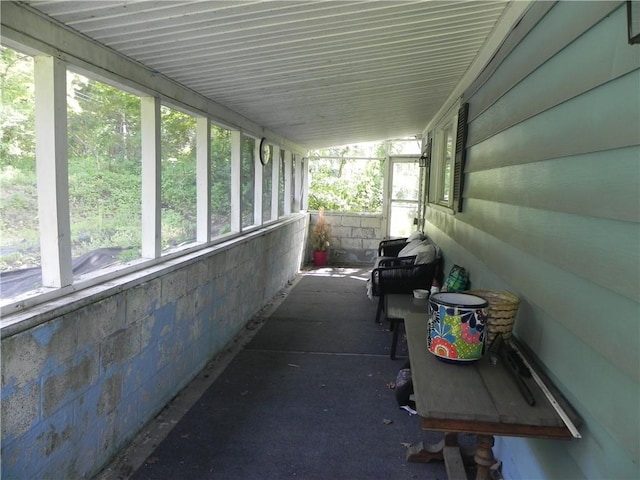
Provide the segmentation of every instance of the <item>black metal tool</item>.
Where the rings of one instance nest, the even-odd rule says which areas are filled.
[[[502,334],[497,334],[490,345],[489,350],[490,359],[492,364],[497,364],[498,360],[502,360],[514,379],[521,393],[529,405],[535,405],[535,399],[532,393],[526,384],[523,378],[531,378],[531,372],[518,354],[503,338]]]

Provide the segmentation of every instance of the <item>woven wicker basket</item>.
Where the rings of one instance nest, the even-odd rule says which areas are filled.
[[[511,336],[520,301],[518,297],[509,292],[505,291],[475,290],[469,290],[466,293],[478,296],[484,298],[489,304],[487,311],[488,315],[487,336],[487,345],[491,343],[496,334],[501,333],[506,340]]]

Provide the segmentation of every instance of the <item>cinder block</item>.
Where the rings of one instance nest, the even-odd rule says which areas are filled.
[[[68,467],[72,456],[66,452],[73,452],[72,443],[75,439],[72,420],[73,416],[72,406],[69,405],[52,416],[44,419],[38,423],[19,439],[11,442],[2,442],[2,478],[28,479],[69,478],[69,472]],[[57,477],[53,477],[54,472]]]
[[[126,295],[119,294],[90,305],[78,311],[77,333],[78,335],[78,346],[98,346],[106,338],[117,331],[122,330],[126,324]]]
[[[361,249],[362,247],[362,240],[358,238],[353,238],[349,239],[345,238],[342,243],[343,248],[348,249]]]
[[[380,241],[374,238],[372,239],[363,239],[363,240],[362,244],[364,249],[369,250],[375,250],[377,256],[377,252]]]
[[[373,228],[363,228],[362,231],[362,238],[365,239],[372,239],[376,238],[375,235],[375,229]]]
[[[237,249],[227,250],[226,254],[225,263],[224,265],[221,265],[223,275],[228,272],[232,271],[236,268],[240,261],[242,257],[242,255],[239,248]]]
[[[78,339],[77,337],[78,323],[80,319],[80,311],[74,311],[63,316],[52,320],[28,331],[37,342],[39,347],[45,351],[47,357],[55,357],[58,361],[62,361],[70,357],[77,351]]]
[[[1,405],[2,443],[8,441],[25,433],[39,420],[40,414],[40,387],[38,383],[34,382],[21,388],[15,389],[3,389]]]
[[[77,351],[78,333],[78,312],[73,312],[2,340],[1,357],[3,387],[9,382],[14,381],[18,387],[29,383],[56,368],[59,364],[63,363]]]
[[[169,273],[163,276],[161,280],[161,306],[163,306],[173,302],[187,293],[188,269],[182,268]]]
[[[350,238],[359,239],[366,238],[366,229],[360,228],[352,228]]]
[[[226,250],[221,252],[220,252],[209,258],[208,264],[209,268],[209,277],[213,279],[218,278],[224,274],[226,270],[228,251]]]
[[[28,330],[13,336],[3,339],[0,351],[1,355],[2,385],[3,390],[12,384],[19,388],[38,380],[40,377],[48,356],[46,349],[41,348],[39,342],[38,343]]]
[[[155,327],[155,315],[151,314],[137,321],[136,323],[139,327],[140,339],[140,350],[141,352],[145,349],[152,344],[154,335]]]
[[[87,389],[96,381],[98,374],[98,353],[94,350],[80,353],[68,361],[63,370],[50,376],[43,382],[42,397],[42,407],[43,415],[48,416],[60,409],[63,405],[79,395],[82,391]]]
[[[144,350],[123,368],[123,391],[127,393],[136,391],[154,375],[158,372],[158,356],[159,356],[157,344],[154,343]]]
[[[342,222],[340,223],[344,226],[349,227],[360,227],[361,225],[361,220],[359,216],[346,216],[346,215],[342,217]]]
[[[195,316],[189,323],[189,332],[188,343],[191,344],[197,342],[199,338],[203,335],[204,325],[204,321],[202,316]]]
[[[196,297],[194,309],[194,314],[197,315],[211,306],[212,299],[213,293],[213,282],[209,282],[203,283],[196,291]]]
[[[381,229],[382,227],[382,216],[374,216],[376,217],[368,216],[362,216],[360,220],[361,226],[367,228]]]
[[[332,239],[334,237],[349,237],[351,236],[353,227],[340,225],[338,226],[332,227],[331,235]]]
[[[114,365],[122,365],[130,361],[134,356],[140,352],[141,348],[141,327],[139,322],[128,327],[127,329],[115,333],[106,339],[100,346],[100,360],[101,368],[103,372],[107,370]]]
[[[194,309],[196,301],[197,295],[195,291],[191,291],[191,292],[181,297],[176,300],[176,315],[175,320],[177,323],[186,321],[190,321],[194,315]]]
[[[120,373],[116,373],[105,379],[101,386],[97,407],[97,412],[98,416],[105,416],[111,412],[113,412],[121,400],[122,390],[122,376]]]
[[[201,260],[187,267],[188,272],[187,277],[188,284],[187,285],[187,291],[191,291],[200,287],[200,285],[209,281],[209,273],[208,262],[204,260]]]
[[[108,458],[117,451],[118,442],[116,436],[116,413],[112,410],[108,415],[101,417],[95,426],[95,436],[97,440],[97,445],[98,455],[102,458]]]
[[[139,418],[138,411],[138,391],[127,391],[124,387],[123,389],[124,394],[114,413],[115,418],[114,433],[115,437],[123,441],[131,437],[133,433],[138,431],[142,424]]]
[[[126,321],[130,324],[148,315],[153,311],[155,307],[160,305],[161,297],[161,279],[157,278],[146,282],[131,289],[126,292]]]
[[[166,366],[176,362],[178,360],[185,350],[187,334],[183,334],[183,329],[173,328],[171,334],[163,337],[159,340],[158,347],[158,368],[162,369]]]
[[[152,337],[151,342],[158,342],[163,338],[172,335],[173,330],[175,327],[176,310],[177,304],[174,302],[156,310],[153,315],[155,319],[151,333]]]

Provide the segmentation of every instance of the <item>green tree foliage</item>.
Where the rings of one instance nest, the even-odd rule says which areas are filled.
[[[91,158],[98,162],[102,168],[107,169],[125,163],[133,169],[132,173],[140,172],[141,145],[140,132],[140,98],[99,81],[91,81],[85,77],[74,74],[68,74],[68,129],[69,157],[74,158]]]
[[[10,49],[0,47],[0,97],[1,101],[0,118],[0,166],[4,167],[8,165],[21,169],[26,168],[34,172],[35,166],[34,162],[35,142],[35,121],[33,101],[34,95],[33,68],[33,62],[32,58]]]
[[[67,80],[68,167],[72,254],[75,257],[100,247],[136,247],[135,251],[126,253],[135,257],[139,253],[141,230],[141,143],[140,98],[115,87],[69,72]]]
[[[35,161],[35,124],[33,62],[33,58],[0,46],[0,215],[0,271],[10,270],[38,265],[40,261],[37,208]]]
[[[243,136],[241,147],[241,191],[242,213],[242,226],[249,226],[255,223],[254,213],[255,171],[255,154],[256,142],[252,137]]]
[[[309,201],[309,209],[316,210],[322,209],[357,213],[362,212],[378,213],[382,212],[384,163],[385,151],[383,143],[375,143],[331,148],[314,152],[309,163],[310,182]]]
[[[161,134],[162,142],[161,146],[162,160],[161,193],[162,215],[162,241],[164,247],[173,246],[186,241],[193,241],[196,237],[196,188],[196,118],[166,106],[161,108]]]
[[[211,211],[212,236],[216,236],[230,232],[231,221],[231,131],[217,126],[212,126],[211,131]]]
[[[74,256],[102,246],[140,247],[141,192],[141,133],[140,98],[123,90],[73,73],[68,73],[68,136],[70,204]],[[6,270],[39,264],[39,246],[36,178],[33,59],[12,49],[0,47],[0,92],[2,103],[0,111],[0,207],[1,250],[20,253],[0,257],[0,270]],[[381,212],[385,148],[383,143],[338,147],[310,153],[310,181],[309,208],[356,212]],[[173,109],[162,107],[162,221],[178,239],[195,239],[196,205],[195,118]],[[214,236],[230,230],[231,194],[231,131],[214,126],[211,131],[212,229]],[[255,140],[243,136],[241,156],[242,206],[243,225],[253,224]],[[278,211],[284,213],[284,181],[283,161],[278,148],[272,162],[280,162],[280,180],[273,187],[280,191]],[[351,160],[354,157],[376,158],[372,160]]]

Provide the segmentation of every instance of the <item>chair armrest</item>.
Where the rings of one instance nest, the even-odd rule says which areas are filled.
[[[408,256],[402,257],[384,258],[380,259],[378,265],[379,268],[387,268],[403,266],[413,266],[415,262],[416,256]]]
[[[392,267],[387,267],[377,268],[373,270],[371,279],[373,295],[378,296],[393,293],[411,293],[415,289],[430,289],[439,264],[438,260],[430,263],[414,265],[403,265]]]
[[[384,256],[389,257],[393,257],[397,256],[400,251],[406,246],[407,242],[407,238],[395,238],[397,239],[384,240],[379,243],[378,252],[378,256],[382,257]]]

